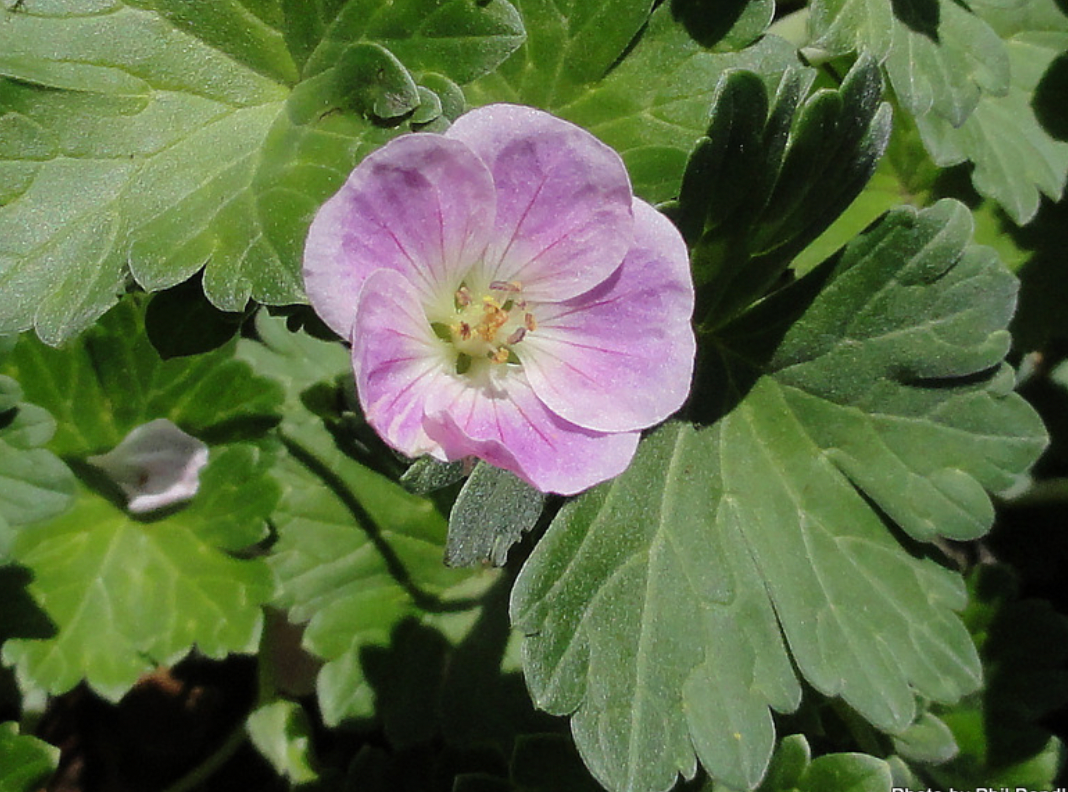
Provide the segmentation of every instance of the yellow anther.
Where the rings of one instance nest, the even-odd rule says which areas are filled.
[[[471,297],[469,289],[465,286],[461,285],[454,295],[455,303],[457,308],[461,308],[469,306],[471,303]]]
[[[509,349],[505,346],[501,346],[494,352],[490,354],[490,360],[496,364],[503,364],[507,362],[509,358]]]
[[[534,316],[530,313],[526,313],[524,319],[524,326],[526,330],[532,332],[536,330],[538,326]]]

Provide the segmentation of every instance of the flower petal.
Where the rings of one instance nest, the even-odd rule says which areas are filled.
[[[590,431],[568,423],[552,412],[536,397],[522,373],[517,373],[500,380],[498,393],[491,394],[484,389],[464,385],[454,380],[436,393],[427,413],[425,428],[428,435],[440,445],[447,459],[453,460],[473,455],[512,472],[540,491],[571,495],[618,475],[627,467],[634,455],[639,437],[638,432],[608,434]]]
[[[457,282],[473,262],[480,259],[491,233],[495,202],[493,181],[483,162],[462,143],[431,134],[410,134],[395,139],[365,158],[356,168],[340,191],[323,205],[311,225],[305,248],[303,273],[308,297],[317,313],[340,336],[349,338],[361,289],[368,277],[378,269],[387,268],[402,273],[426,296],[440,283]]]
[[[88,457],[87,462],[108,474],[128,498],[127,509],[134,514],[145,514],[186,501],[194,497],[199,488],[199,473],[208,463],[209,449],[203,442],[181,430],[171,420],[160,418],[139,426],[130,431],[119,445],[106,454]]]
[[[445,366],[446,358],[425,317],[417,291],[404,276],[393,270],[379,270],[368,277],[359,297],[352,337],[352,356],[358,394],[366,419],[391,446],[411,457],[429,453],[442,457],[438,444],[427,436],[423,428],[423,417],[427,401],[449,376]]]
[[[527,299],[567,299],[590,289],[613,272],[629,248],[632,238],[631,187],[620,156],[585,130],[533,108],[496,103],[462,115],[445,134],[449,138],[465,142],[486,164],[492,173],[497,193],[496,221],[485,259],[487,280],[521,281]]]
[[[686,246],[673,223],[642,200],[634,199],[636,241],[617,271],[605,282],[582,295],[555,305],[536,306],[538,328],[515,347],[534,392],[551,410],[568,421],[593,430],[612,432],[637,430],[658,423],[680,408],[689,391],[695,355],[695,340],[691,326],[694,298]]]

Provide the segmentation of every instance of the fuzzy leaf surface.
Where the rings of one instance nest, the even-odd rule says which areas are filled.
[[[114,302],[129,275],[150,292],[175,286],[205,266],[204,291],[213,304],[224,311],[242,311],[250,299],[273,305],[303,301],[299,257],[310,217],[365,154],[407,127],[401,117],[438,98],[429,88],[421,95],[409,68],[464,82],[491,69],[523,40],[521,21],[506,0],[414,0],[396,4],[380,0],[324,3],[313,9],[291,2],[219,3],[202,12],[176,0],[83,3],[65,0],[39,8],[0,9],[0,317],[0,334],[35,327],[43,340],[58,345],[86,328]]]
[[[802,693],[794,668],[820,693],[840,697],[879,729],[899,733],[915,719],[917,694],[936,701],[954,701],[980,684],[975,646],[955,613],[966,603],[963,582],[931,559],[910,554],[887,523],[891,520],[917,540],[975,536],[988,529],[993,513],[983,488],[1001,489],[1036,458],[1046,439],[1034,411],[1011,391],[1011,373],[1002,369],[1016,282],[989,251],[969,246],[970,214],[950,200],[924,211],[898,209],[831,261],[722,331],[723,364],[707,375],[728,404],[704,427],[672,422],[646,439],[628,472],[565,505],[524,568],[513,591],[512,620],[525,634],[524,667],[534,700],[552,713],[571,714],[577,746],[594,775],[611,790],[661,790],[696,772],[696,762],[729,787],[754,788],[764,773],[775,742],[770,710],[794,710]]]

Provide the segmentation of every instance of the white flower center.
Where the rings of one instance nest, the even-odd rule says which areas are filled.
[[[537,329],[537,323],[522,295],[522,285],[518,282],[493,281],[482,293],[474,292],[465,284],[461,284],[454,294],[452,310],[434,317],[430,324],[438,337],[447,343],[455,356],[455,373],[477,376],[496,366],[519,365],[519,360],[512,348],[523,341],[527,334]]]

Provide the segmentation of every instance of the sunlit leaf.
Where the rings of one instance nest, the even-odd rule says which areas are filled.
[[[978,656],[956,613],[966,602],[961,581],[933,560],[909,553],[888,523],[892,520],[918,540],[974,537],[989,528],[993,513],[983,488],[1001,489],[1034,460],[1046,441],[1035,412],[1011,392],[1012,374],[1001,369],[1015,289],[1014,279],[987,250],[967,246],[970,217],[961,205],[945,201],[926,211],[898,210],[847,248],[844,255],[723,330],[724,362],[698,384],[697,399],[727,388],[725,412],[708,402],[710,427],[671,423],[647,439],[627,473],[566,505],[528,561],[513,591],[513,622],[525,632],[525,672],[536,703],[554,713],[570,714],[578,748],[594,775],[611,790],[659,790],[696,771],[696,760],[728,786],[751,789],[761,779],[775,740],[770,708],[784,713],[797,707],[801,692],[795,670],[820,693],[841,697],[871,724],[891,733],[903,731],[916,717],[915,696],[951,703],[980,684]],[[863,790],[887,776],[861,762],[854,777]]]

